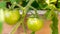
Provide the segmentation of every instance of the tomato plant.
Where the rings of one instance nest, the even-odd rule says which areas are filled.
[[[38,18],[38,17],[41,17],[38,15],[37,10],[49,10],[45,13],[45,18],[47,18],[47,19],[52,21],[52,24],[51,25],[52,34],[58,34],[58,18],[57,18],[58,17],[58,11],[60,11],[60,4],[59,4],[60,3],[60,0],[43,0],[43,1],[42,0],[3,0],[0,2],[0,9],[3,9],[3,11],[2,11],[3,13],[1,13],[1,10],[0,13],[1,13],[1,15],[4,15],[2,17],[0,16],[0,19],[2,19],[2,20],[0,20],[1,22],[2,23],[2,20],[4,20],[5,19],[5,22],[8,23],[9,25],[15,25],[15,27],[13,27],[12,31],[9,34],[14,34],[16,30],[17,30],[21,23],[24,30],[24,33],[27,34],[27,32],[26,32],[26,27],[25,27],[24,20],[26,15],[28,14],[28,12],[30,12],[31,9],[35,11],[35,15],[31,12],[34,16],[33,17],[29,17],[27,21],[27,25],[29,29],[33,31],[31,34],[35,34],[36,31],[40,30],[43,27],[44,24],[43,24],[43,20],[40,19],[40,18]],[[22,14],[19,13],[19,10],[22,10]],[[57,10],[57,13],[55,13],[55,10]],[[1,28],[2,28],[2,24],[1,24]],[[38,16],[37,18],[36,16]],[[1,18],[4,18],[4,19]],[[18,9],[20,9],[18,10]],[[37,15],[35,16],[35,15]],[[1,30],[1,29],[0,30]]]

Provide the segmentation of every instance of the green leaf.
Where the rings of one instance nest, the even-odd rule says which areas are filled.
[[[54,4],[50,4],[49,9],[53,9],[56,10],[56,6]]]
[[[58,0],[57,4],[57,8],[59,8],[60,10],[60,0]]]
[[[4,1],[10,1],[8,0],[1,0]]]
[[[26,2],[30,1],[31,0],[26,0]]]
[[[0,8],[6,8],[6,2],[5,1],[1,1],[0,4]]]
[[[43,0],[36,0],[36,1],[38,4],[40,9],[47,9],[48,5],[45,1],[46,0],[41,1]]]
[[[10,0],[11,3],[15,3],[13,2],[19,3],[23,1],[24,0]]]
[[[48,7],[48,5],[44,3],[40,3],[39,6],[40,9],[47,9]]]
[[[39,6],[37,2],[35,0],[32,4],[32,5],[34,8],[38,8]]]
[[[12,2],[10,3],[16,2],[16,0],[9,0]]]
[[[52,14],[52,11],[51,10],[47,10],[47,13],[46,11],[45,16],[47,20],[51,20],[52,16],[51,18]]]

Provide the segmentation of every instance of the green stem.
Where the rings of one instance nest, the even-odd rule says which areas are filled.
[[[31,34],[35,34],[35,32],[33,30]]]
[[[38,12],[37,14],[37,9],[31,6],[28,7],[32,8],[35,12],[35,17],[39,17]],[[33,15],[34,15],[34,14],[33,13]]]
[[[53,14],[52,19],[52,24],[51,28],[52,30],[52,34],[58,34],[58,17],[56,13],[55,12],[51,12],[53,13],[52,16]]]
[[[15,26],[10,33],[10,34],[14,34],[15,32],[21,24],[23,21],[23,19],[20,19],[22,20],[18,22]]]
[[[23,10],[21,9],[25,8],[20,5],[16,3],[17,7],[18,5],[21,10]]]
[[[37,9],[33,8],[35,7],[29,6],[31,8],[35,11],[35,15],[39,14],[37,13]]]
[[[24,33],[27,34],[26,29],[24,22],[24,21],[23,19],[22,26],[24,30]],[[23,8],[23,12],[22,17],[25,18],[26,14],[27,14],[25,10]],[[24,11],[25,11],[25,12],[24,13]]]
[[[29,11],[29,6],[31,6],[31,4],[35,1],[31,0],[30,0],[28,4],[27,3],[26,7],[23,8],[23,13],[22,17],[25,17],[27,13],[28,9]],[[22,25],[24,29],[25,34],[27,34],[26,29],[23,21]]]
[[[28,4],[27,4],[25,8],[28,9],[30,7],[28,6],[32,6],[30,5],[36,0],[30,0]]]
[[[4,23],[0,21],[0,34],[2,34],[3,24]]]
[[[17,4],[24,12],[23,16],[22,14],[23,20],[22,18],[21,22],[19,23],[17,24],[16,25],[13,29],[11,33],[9,34],[14,34],[16,30],[17,30],[20,25],[20,24],[21,23],[22,23],[24,28],[24,33],[25,31],[26,32],[24,24],[23,25],[24,19],[25,17],[29,8],[29,7],[33,2],[34,1],[30,0],[26,7],[23,8],[23,7]],[[26,34],[27,33],[25,33],[25,34]]]
[[[11,9],[15,9],[14,8],[16,4],[16,2],[14,2],[13,4],[12,2]]]
[[[24,30],[24,33],[27,34],[26,29],[24,22],[22,22],[22,26]]]

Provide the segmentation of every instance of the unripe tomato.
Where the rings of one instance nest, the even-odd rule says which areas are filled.
[[[9,9],[5,10],[4,15],[5,13],[4,18],[5,16],[5,22],[11,25],[13,25],[17,23],[20,18],[20,14],[18,10],[7,10]]]
[[[27,24],[28,28],[33,31],[37,31],[41,29],[43,26],[43,21],[41,19],[34,17],[30,17],[29,19],[28,17]]]

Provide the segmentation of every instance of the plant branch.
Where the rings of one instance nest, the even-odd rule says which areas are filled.
[[[33,30],[31,34],[35,34],[35,32]]]
[[[35,14],[38,18],[39,16],[37,12],[37,9],[31,6],[28,7],[32,8],[35,12]],[[33,14],[33,13],[32,12],[32,14]]]
[[[25,7],[23,7],[19,4],[15,2],[14,1],[14,5],[18,6],[22,11],[23,8]]]
[[[27,8],[28,10],[29,6],[31,6],[31,4],[36,0],[30,0],[28,4],[27,4],[25,8]]]
[[[54,11],[53,9],[52,14],[52,25],[51,23],[52,34],[58,34],[58,16]]]
[[[22,17],[25,17],[27,13],[28,9],[29,11],[29,6],[31,6],[31,4],[35,1],[31,0],[30,0],[28,4],[27,3],[26,7],[23,8],[23,12]],[[27,34],[26,29],[23,21],[22,24],[22,25],[24,29],[25,34]]]
[[[32,4],[34,0],[30,0],[26,7],[23,7],[18,4],[15,4],[18,6],[23,10],[24,14],[22,16],[23,18],[20,23],[17,23],[13,29],[10,34],[14,34],[16,30],[17,30],[20,25],[20,24],[24,22],[24,19],[26,15],[30,5]],[[24,24],[23,25],[25,33],[26,32]]]
[[[23,20],[22,18],[21,21],[18,22],[15,26],[14,28],[13,26],[12,32],[11,30],[10,34],[14,34],[22,22]]]

